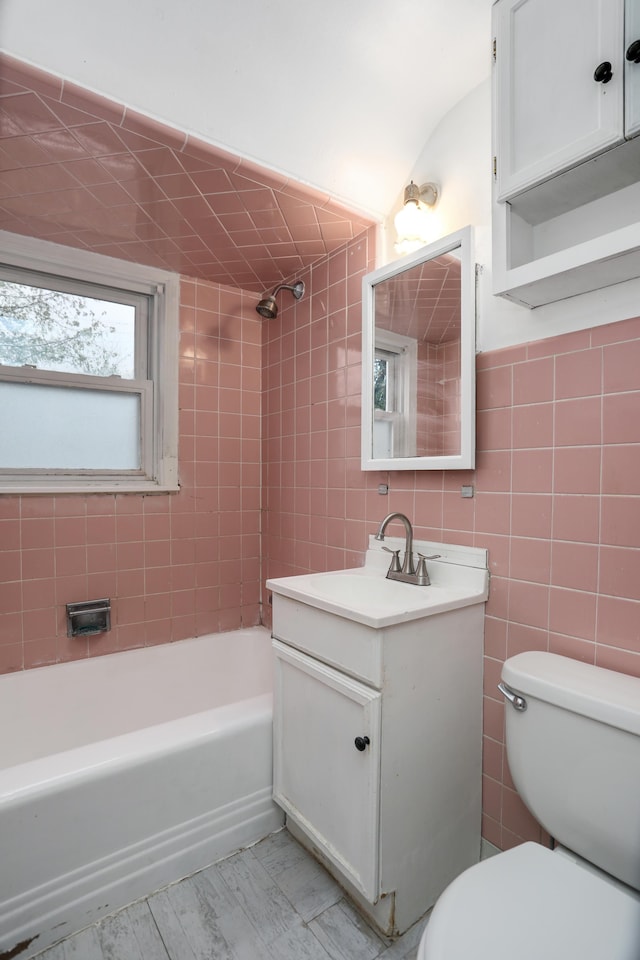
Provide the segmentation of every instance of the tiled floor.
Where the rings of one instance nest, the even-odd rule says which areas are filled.
[[[150,896],[39,954],[38,960],[414,960],[425,921],[419,922],[394,943],[378,936],[345,899],[341,890],[325,870],[298,845],[285,830],[265,838],[262,842]]]

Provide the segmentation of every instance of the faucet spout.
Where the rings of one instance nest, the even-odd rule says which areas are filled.
[[[394,512],[386,516],[380,524],[375,539],[383,542],[385,532],[388,524],[394,520],[398,520],[404,525],[405,533],[405,553],[402,568],[402,574],[410,576],[414,576],[416,571],[413,556],[413,532],[411,523],[407,516],[399,512]]]

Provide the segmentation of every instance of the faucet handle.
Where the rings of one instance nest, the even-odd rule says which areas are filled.
[[[426,556],[418,552],[419,561],[416,572],[418,583],[422,585],[430,585],[430,581],[426,564],[426,560],[439,558],[442,555],[434,555]]]
[[[399,559],[399,555],[400,549],[393,550],[385,546],[384,545],[381,549],[386,552],[393,554],[389,571],[396,572],[400,572],[402,568],[401,567]]]
[[[426,578],[426,583],[429,583],[428,573],[426,564],[426,560],[432,560],[442,557],[438,554],[432,555],[424,555],[418,552],[419,561],[416,572],[418,578]]]

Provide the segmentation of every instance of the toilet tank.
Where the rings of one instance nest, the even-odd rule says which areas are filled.
[[[526,710],[517,710],[510,702],[506,703],[506,743],[510,771],[521,798],[537,820],[556,841],[613,876],[640,891],[640,679],[545,652],[531,651],[512,657],[503,664],[502,681],[526,701]]]

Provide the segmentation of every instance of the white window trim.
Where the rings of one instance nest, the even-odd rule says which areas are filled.
[[[392,421],[393,457],[416,456],[417,434],[417,415],[414,398],[417,394],[417,341],[413,338],[380,328],[376,328],[374,356],[378,349],[394,354],[397,358],[394,392],[398,408],[389,413],[374,409],[372,429],[375,430],[375,422],[385,420]]]
[[[0,494],[107,493],[111,492],[152,493],[178,491],[178,372],[179,340],[179,275],[101,255],[0,231],[0,262],[5,265],[32,270],[54,276],[61,275],[97,285],[118,287],[125,290],[154,296],[148,322],[150,379],[154,382],[152,391],[136,381],[124,381],[124,388],[146,395],[143,405],[146,410],[142,459],[147,475],[129,475],[119,471],[116,477],[108,472],[84,474],[77,470],[65,476],[55,473],[26,471],[17,475],[6,473],[0,476]],[[56,380],[55,373],[29,370],[27,374],[19,369],[3,367],[3,373],[25,382],[30,378]],[[79,386],[99,388],[98,379],[103,388],[118,389],[112,379],[75,375],[72,381]]]

